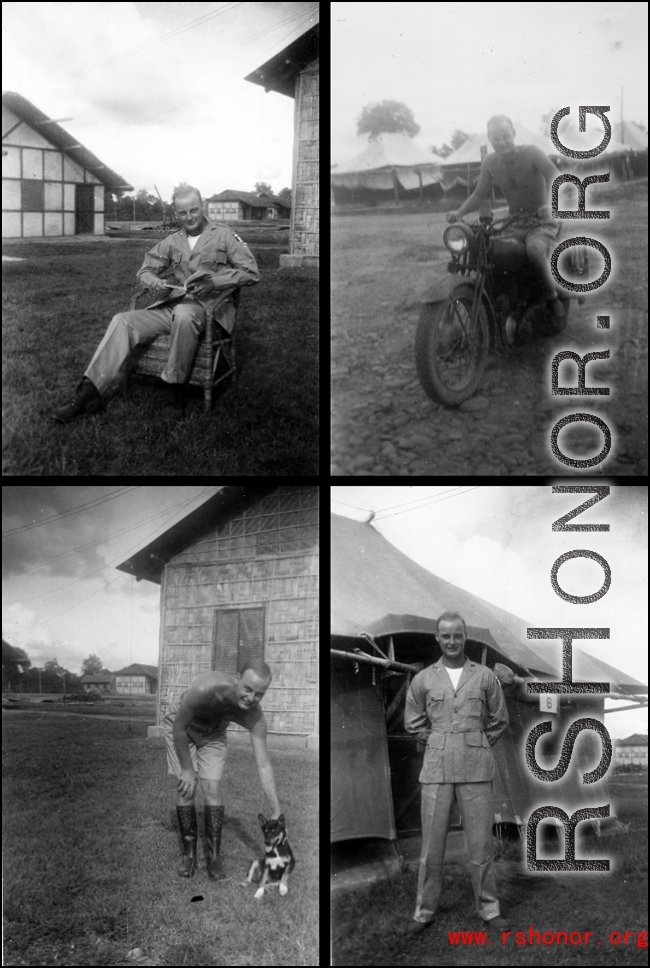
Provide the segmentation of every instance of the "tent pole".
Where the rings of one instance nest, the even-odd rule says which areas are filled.
[[[402,663],[373,657],[360,652],[350,652],[332,649],[330,654],[341,657],[353,662],[364,662],[368,664],[378,665],[390,669],[395,669],[399,671],[416,673],[420,671],[417,666],[409,665]]]
[[[647,707],[647,702],[642,704],[635,704],[628,706],[609,709],[604,709],[604,715],[621,711],[625,711],[631,709],[639,709]]]

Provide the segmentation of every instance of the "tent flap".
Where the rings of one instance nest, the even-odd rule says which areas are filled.
[[[388,760],[385,718],[380,698],[372,682],[372,672],[369,666],[355,668],[346,664],[342,669],[336,664],[332,670],[331,726],[332,746],[331,758],[332,772],[331,841],[373,837],[391,839],[396,837]]]

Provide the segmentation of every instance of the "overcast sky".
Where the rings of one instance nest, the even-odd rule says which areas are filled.
[[[372,524],[383,536],[405,554],[436,575],[511,612],[528,622],[530,627],[610,627],[610,640],[577,640],[575,646],[647,684],[647,487],[611,487],[610,496],[570,523],[610,523],[610,532],[552,532],[551,525],[558,517],[588,498],[569,494],[553,494],[550,486],[513,487],[501,486],[479,487],[337,486],[332,488],[332,512],[364,521],[372,509],[377,513]],[[553,591],[549,576],[554,561],[564,552],[576,549],[594,550],[609,562],[613,581],[607,594],[593,604],[581,606],[564,601]],[[571,594],[586,595],[599,589],[603,581],[602,566],[589,559],[576,559],[562,564],[558,576],[559,585]],[[634,732],[647,733],[647,709],[607,715],[607,727],[612,737],[621,738]],[[550,641],[531,644],[544,652],[560,673],[561,642]],[[606,700],[607,708],[626,705]]]
[[[140,582],[115,568],[219,490],[214,486],[149,486],[116,488],[105,486],[4,486],[3,491],[3,565],[2,636],[10,644],[24,649],[35,667],[55,657],[62,666],[79,674],[82,661],[92,653],[99,656],[105,668],[116,671],[134,662],[158,665],[160,586],[145,580]]]
[[[269,182],[275,192],[291,185],[294,99],[243,80],[246,76],[314,25],[319,12],[317,2],[3,2],[3,89],[20,93],[53,119],[74,118],[60,125],[135,188],[154,192],[154,182],[167,201],[174,186],[183,181],[195,185],[206,196],[228,189],[251,191],[257,181]]]
[[[422,130],[415,139],[426,147],[448,143],[457,127],[468,134],[484,131],[488,117],[502,112],[539,134],[542,114],[570,105],[576,116],[578,105],[610,105],[609,119],[620,120],[621,91],[624,87],[624,118],[647,125],[647,3],[631,2],[426,3],[411,2],[375,4],[335,1],[332,5],[332,162],[341,164],[362,151],[368,138],[356,138],[356,120],[366,104],[393,99],[409,106]]]

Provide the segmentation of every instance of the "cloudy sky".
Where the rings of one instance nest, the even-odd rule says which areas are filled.
[[[624,91],[624,118],[647,125],[647,3],[635,2],[529,2],[520,4],[463,2],[379,4],[333,2],[332,6],[332,163],[344,163],[365,148],[368,139],[356,137],[356,120],[365,104],[392,99],[407,104],[421,128],[416,140],[425,146],[447,144],[456,128],[469,134],[484,130],[488,117],[502,112],[539,134],[542,114],[570,105],[576,114],[579,105],[611,105],[610,120],[620,120],[621,87]]]
[[[10,644],[24,649],[35,667],[55,657],[62,666],[79,674],[82,661],[91,654],[99,655],[105,668],[115,671],[134,662],[158,665],[160,586],[145,580],[138,582],[115,567],[198,506],[219,489],[214,486],[152,486],[116,488],[105,486],[3,486],[3,567],[2,636]]]
[[[153,193],[155,183],[167,201],[174,186],[183,181],[196,185],[206,196],[229,188],[250,191],[258,180],[270,183],[275,192],[291,185],[294,100],[242,79],[312,26],[319,13],[317,2],[218,2],[3,2],[3,89],[18,92],[53,119],[74,118],[60,125],[139,191],[142,187]]]
[[[610,640],[581,640],[576,646],[647,684],[647,487],[612,487],[609,497],[571,523],[610,523],[610,532],[551,532],[552,521],[581,502],[574,494],[553,494],[550,487],[478,487],[338,486],[332,488],[332,512],[365,521],[371,509],[377,513],[372,525],[393,545],[433,573],[505,609],[527,621],[531,627],[610,627]],[[611,590],[596,603],[581,607],[565,601],[554,593],[549,577],[553,562],[564,552],[578,548],[594,550],[608,560],[612,574]],[[575,559],[560,566],[559,585],[571,594],[586,595],[602,587],[602,567],[589,559]],[[607,726],[613,738],[647,732],[647,709],[608,715]],[[539,644],[560,669],[561,643],[549,642]],[[626,704],[606,701],[607,708]]]

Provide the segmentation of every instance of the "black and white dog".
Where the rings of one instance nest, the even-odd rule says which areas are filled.
[[[282,813],[276,820],[268,820],[260,813],[258,819],[263,831],[265,844],[265,854],[262,859],[253,861],[248,874],[247,883],[261,881],[255,893],[254,898],[259,899],[263,896],[265,887],[278,886],[280,894],[284,896],[288,893],[288,878],[295,865],[295,860],[288,842],[285,826],[285,820]]]

